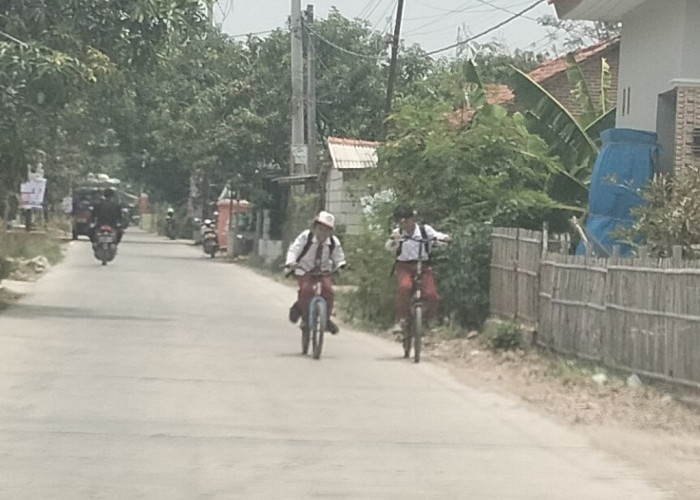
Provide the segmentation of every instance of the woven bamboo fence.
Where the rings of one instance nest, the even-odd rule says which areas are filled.
[[[543,233],[515,228],[494,228],[493,233],[490,293],[491,307],[491,314],[523,324],[534,327],[538,319],[538,299],[540,258],[542,253]]]
[[[621,259],[615,255],[608,259],[591,256],[575,256],[545,251],[542,244],[547,238],[532,232],[501,228],[494,230],[491,289],[492,315],[513,321],[537,331],[537,343],[554,350],[667,381],[700,387],[700,261],[681,260],[680,248],[676,248],[672,259],[651,259],[642,248],[638,258]]]

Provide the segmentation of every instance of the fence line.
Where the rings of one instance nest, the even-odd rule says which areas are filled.
[[[672,259],[652,259],[642,250],[640,258],[622,259],[615,255],[609,258],[571,255],[546,251],[545,246],[553,246],[542,233],[509,228],[495,228],[493,234],[493,247],[491,271],[491,314],[537,330],[537,343],[558,351],[673,382],[700,387],[700,261],[682,260],[678,248]],[[566,249],[567,241],[561,244]]]

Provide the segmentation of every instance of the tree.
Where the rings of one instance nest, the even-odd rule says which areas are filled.
[[[562,48],[568,52],[572,52],[589,47],[598,43],[621,36],[621,24],[617,23],[600,21],[596,22],[560,19],[554,16],[544,16],[538,19],[538,23],[548,29],[548,36],[553,48],[555,54],[560,53]]]
[[[561,166],[550,194],[559,201],[584,207],[588,198],[588,186],[594,163],[598,157],[600,142],[600,134],[603,130],[614,127],[616,109],[608,104],[608,96],[611,85],[610,71],[606,61],[602,61],[601,95],[597,98],[590,93],[582,72],[573,55],[569,54],[567,58],[569,80],[573,88],[573,94],[584,113],[577,119],[573,116],[572,112],[523,71],[514,67],[513,86],[517,99],[528,107],[525,116],[528,129],[543,138],[549,146],[551,154],[557,155],[561,160]]]

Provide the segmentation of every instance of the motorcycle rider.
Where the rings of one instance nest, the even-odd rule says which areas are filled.
[[[309,306],[314,296],[314,281],[311,271],[331,272],[346,265],[345,256],[340,242],[334,234],[335,217],[327,211],[320,211],[315,218],[312,229],[308,229],[299,234],[288,250],[285,267],[293,270],[299,285],[297,302],[290,308],[289,318],[292,323],[296,323],[301,317],[306,324],[308,320]],[[321,277],[322,290],[321,295],[325,299],[328,308],[327,331],[334,335],[338,333],[338,327],[330,318],[333,310],[334,296],[332,282],[329,275]]]
[[[175,227],[174,210],[172,207],[168,207],[166,215],[165,222],[166,235],[170,238],[175,238]]]
[[[91,237],[94,246],[96,242],[96,236],[101,226],[106,225],[112,227],[116,234],[116,245],[120,242],[123,234],[122,225],[122,211],[120,205],[114,198],[114,190],[111,188],[106,188],[103,193],[103,199],[94,206],[92,213],[93,227]]]

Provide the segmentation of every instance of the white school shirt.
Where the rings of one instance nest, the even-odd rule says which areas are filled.
[[[417,261],[419,257],[420,246],[425,244],[414,240],[415,239],[422,239],[422,236],[419,225],[417,222],[412,236],[398,228],[394,229],[393,234],[400,232],[402,237],[408,236],[413,239],[409,240],[395,240],[391,237],[386,243],[385,248],[389,251],[395,252],[401,244],[401,253],[396,259],[402,262],[413,261]],[[428,239],[436,238],[439,240],[447,239],[448,235],[438,231],[426,224],[423,224],[424,230]],[[421,261],[425,261],[429,259],[429,255],[425,251],[425,246],[423,246]],[[434,242],[431,242],[428,246],[431,251],[434,243]]]
[[[323,246],[321,262],[321,271],[326,272],[332,271],[346,264],[344,252],[340,242],[336,236],[332,235],[323,242]],[[300,276],[305,274],[314,268],[317,249],[319,244],[316,236],[312,234],[312,243],[306,254],[302,258],[299,262],[296,270],[295,268],[295,275]],[[286,266],[296,262],[303,249],[312,230],[305,230],[300,234],[290,246],[287,253],[286,262]],[[335,247],[331,255],[330,251],[331,238],[335,238]]]

